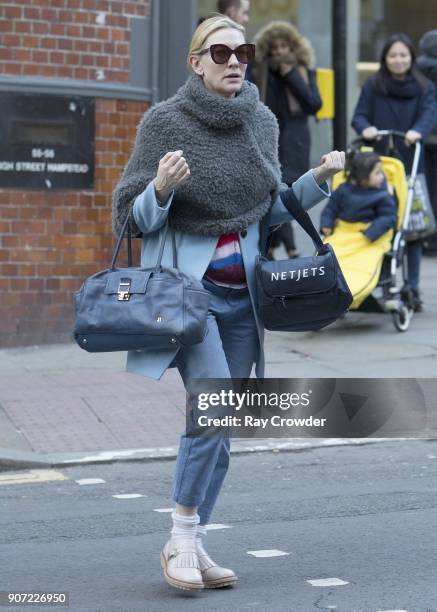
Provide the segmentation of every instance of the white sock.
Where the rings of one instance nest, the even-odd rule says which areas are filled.
[[[173,526],[171,532],[172,538],[176,538],[180,537],[187,538],[195,540],[197,526],[199,522],[200,518],[198,514],[191,516],[185,516],[178,514],[175,509],[172,513]]]
[[[207,533],[206,525],[199,525],[201,524],[197,525],[196,536],[196,542],[198,546],[203,548],[202,539],[204,537],[208,534]]]

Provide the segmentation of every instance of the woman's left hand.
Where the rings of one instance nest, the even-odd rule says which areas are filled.
[[[418,132],[414,130],[408,130],[405,136],[405,141],[406,146],[409,146],[414,144],[419,140],[421,139],[421,134]]]
[[[336,150],[322,156],[320,165],[312,170],[315,179],[318,184],[321,184],[333,176],[338,172],[344,170],[345,166],[345,152]]]
[[[285,55],[283,59],[285,61],[280,61],[279,66],[279,71],[281,76],[286,76],[292,69],[296,67],[297,63],[296,55],[291,51]]]

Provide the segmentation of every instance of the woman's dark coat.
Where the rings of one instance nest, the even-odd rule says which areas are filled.
[[[424,90],[420,92],[418,96],[411,98],[402,98],[391,95],[380,93],[377,88],[375,77],[371,77],[364,84],[351,123],[356,132],[360,135],[365,128],[373,126],[381,130],[392,129],[404,132],[414,130],[422,134],[422,140],[425,140],[433,128],[437,118],[436,109],[436,88],[430,81]],[[404,163],[407,174],[411,171],[414,152],[414,146],[407,147],[401,138],[395,138],[395,145],[398,151],[398,156]],[[386,153],[387,139],[377,142],[372,142],[375,150],[381,154]],[[423,172],[423,155],[420,162],[419,171]]]
[[[279,157],[282,169],[282,178],[288,185],[308,170],[310,163],[310,131],[308,125],[308,116],[313,115],[321,108],[322,103],[316,82],[315,71],[311,69],[314,61],[312,48],[308,40],[299,34],[298,30],[291,24],[284,22],[271,22],[260,31],[255,38],[257,49],[257,55],[254,64],[249,71],[248,78],[260,87],[260,95],[262,100],[271,110],[277,118],[280,132],[279,141]],[[301,75],[299,70],[296,66],[286,76],[281,76],[279,72],[268,69],[267,85],[264,97],[260,86],[261,72],[267,69],[267,65],[271,42],[278,37],[286,39],[300,66],[306,67],[308,78],[308,85]],[[294,114],[289,109],[286,92],[287,87],[301,105],[301,112]]]

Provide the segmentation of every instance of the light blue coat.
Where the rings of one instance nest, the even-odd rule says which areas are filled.
[[[151,182],[144,192],[137,197],[134,203],[133,213],[136,223],[143,233],[141,257],[141,266],[150,267],[156,263],[158,255],[158,247],[164,225],[170,210],[173,195],[164,206],[160,207],[155,195],[154,186]],[[175,231],[175,237],[179,269],[199,279],[202,278],[210,262],[219,237],[207,237]],[[256,363],[256,376],[262,378],[264,374],[264,329],[256,314],[255,287],[255,259],[259,252],[259,222],[248,226],[246,235],[240,233],[240,245],[249,291],[253,306],[258,329],[260,349]],[[178,348],[170,350],[150,351],[144,350],[128,352],[127,363],[127,371],[159,380],[175,358]],[[317,184],[310,170],[292,184],[293,191],[305,209],[309,209],[330,195],[329,188],[325,182],[321,187]],[[272,207],[271,225],[281,224],[292,218],[278,196]],[[171,239],[168,235],[164,250],[162,265],[172,266]]]

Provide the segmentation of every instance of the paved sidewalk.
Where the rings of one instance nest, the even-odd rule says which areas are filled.
[[[171,457],[176,455],[180,435],[185,425],[185,392],[176,369],[169,370],[159,382],[125,372],[125,353],[89,354],[72,343],[61,345],[0,350],[0,468],[51,466],[88,462],[111,461],[123,459],[136,460]],[[402,335],[394,331],[389,321],[374,320],[364,314],[361,321],[341,322],[319,334],[266,334],[267,376],[300,378],[309,377],[422,377],[435,378],[437,370],[437,328],[435,324],[437,309],[437,257],[424,259],[423,279],[427,297],[428,311],[416,319],[408,333]],[[233,440],[233,452],[244,452],[277,449],[301,449],[310,446],[370,443],[378,439],[351,439],[296,438],[292,439]],[[430,380],[425,393],[429,405],[435,406],[435,387]]]
[[[121,460],[142,460],[176,456],[179,437],[185,426],[185,391],[176,370],[169,370],[159,382],[125,372],[125,355],[116,353],[99,355],[86,353],[73,344],[0,350],[0,468],[49,466]],[[301,449],[313,446],[366,443],[370,440],[316,439],[235,440],[232,445],[234,452],[251,452],[276,449]]]

